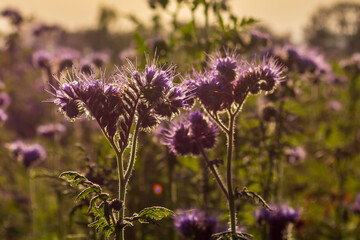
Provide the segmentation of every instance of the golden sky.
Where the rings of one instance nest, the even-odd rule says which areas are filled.
[[[99,6],[110,6],[114,8],[121,14],[133,13],[145,22],[149,20],[152,12],[147,4],[147,0],[0,0],[0,10],[8,6],[17,8],[26,16],[32,15],[41,20],[52,23],[59,23],[66,28],[74,30],[79,28],[95,26]],[[280,33],[291,32],[295,40],[300,40],[302,30],[311,15],[318,6],[326,6],[342,0],[229,0],[233,12],[240,16],[251,16],[260,20],[270,26],[273,31]],[[129,22],[123,19],[119,19],[118,28],[127,28]],[[360,0],[354,0],[359,2]]]

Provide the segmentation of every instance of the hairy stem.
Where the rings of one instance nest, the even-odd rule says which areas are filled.
[[[118,161],[119,181],[119,199],[123,202],[123,206],[119,213],[119,218],[120,222],[125,217],[126,201],[126,188],[134,166],[136,153],[137,141],[139,131],[140,127],[140,121],[138,120],[135,128],[134,135],[132,140],[132,144],[130,156],[130,160],[126,171],[124,176],[124,172],[122,164],[122,153],[117,157]],[[124,240],[124,228],[123,228],[116,230],[116,240]],[[119,161],[120,158],[121,161]]]
[[[227,180],[228,196],[229,194],[228,201],[229,206],[230,222],[231,232],[234,233],[236,232],[236,228],[235,203],[235,199],[233,191],[232,182],[232,172],[231,165],[233,149],[233,143],[234,127],[234,123],[235,115],[231,114],[231,113],[230,109],[228,112],[229,118],[229,123],[227,135]]]

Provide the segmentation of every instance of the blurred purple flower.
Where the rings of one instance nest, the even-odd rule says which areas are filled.
[[[174,224],[178,231],[184,236],[193,240],[210,240],[212,234],[216,233],[217,221],[215,218],[210,217],[206,217],[204,213],[196,209],[192,210],[179,212],[174,218]]]
[[[349,58],[344,59],[340,61],[340,66],[347,72],[349,72],[353,74],[358,74],[360,71],[360,53],[356,52],[357,53],[353,53]]]
[[[8,17],[13,25],[17,26],[21,24],[23,22],[23,18],[18,10],[10,8],[6,8],[1,11],[1,15],[5,17]]]
[[[67,68],[71,68],[73,65],[75,60],[79,58],[80,56],[80,52],[72,48],[64,47],[62,47],[57,49],[56,50],[54,53],[54,60],[57,64],[58,68],[58,73],[60,73]]]
[[[301,147],[292,147],[294,148],[289,148],[285,149],[285,153],[287,161],[288,162],[291,164],[295,164],[301,162],[305,159],[306,155],[306,151]]]
[[[100,68],[104,66],[109,60],[109,54],[108,54],[104,52],[97,52],[93,53],[86,57],[97,67]]]
[[[10,103],[10,98],[8,94],[6,93],[0,93],[0,108],[4,109],[8,107]]]
[[[52,56],[50,53],[44,50],[38,50],[32,54],[32,64],[36,67],[43,68],[49,70],[51,67],[50,61],[51,62],[53,57]]]
[[[337,112],[341,110],[343,106],[341,102],[334,100],[331,101],[330,102],[329,100],[328,105],[332,111],[336,111]]]
[[[55,24],[53,25],[51,25],[43,23],[39,23],[39,24],[35,26],[32,30],[32,34],[35,36],[39,36],[43,34],[53,32],[60,31],[61,29],[61,27]]]
[[[7,121],[8,117],[7,113],[2,109],[0,107],[0,123],[3,123]]]
[[[91,61],[87,59],[82,59],[80,62],[79,66],[80,72],[84,73],[85,74],[91,74],[95,72],[95,66],[92,61]]]
[[[51,124],[42,125],[37,128],[37,134],[46,138],[52,138],[56,135],[55,134],[61,135],[60,136],[64,134],[66,130],[65,126],[61,124],[55,124],[51,123]]]
[[[265,46],[269,43],[271,39],[269,34],[262,32],[254,29],[250,31],[250,45],[253,46]]]
[[[285,203],[281,205],[271,205],[272,212],[265,209],[261,209],[257,211],[255,217],[257,220],[258,224],[262,224],[267,223],[269,224],[269,240],[280,240],[285,239],[286,234],[287,226],[292,223],[296,223],[299,218],[301,211],[299,210],[295,210]]]
[[[163,139],[162,143],[169,146],[171,151],[177,154],[183,155],[192,154],[196,155],[200,153],[199,144],[203,147],[207,149],[211,148],[215,145],[216,141],[216,137],[218,134],[218,129],[215,124],[210,123],[204,119],[202,114],[199,111],[190,113],[186,122],[180,121],[180,124],[170,123],[170,127],[162,129],[161,134]]]
[[[33,163],[37,162],[41,162],[46,160],[46,152],[44,148],[39,144],[26,144],[21,141],[17,141],[12,143],[8,144],[8,149],[12,152],[13,156],[23,163],[25,167],[30,167]]]
[[[353,213],[358,214],[356,215],[360,215],[360,194],[358,194],[353,204],[352,209]]]

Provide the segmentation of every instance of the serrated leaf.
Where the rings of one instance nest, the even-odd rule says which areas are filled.
[[[90,186],[92,187],[89,187],[80,192],[77,196],[75,200],[76,201],[81,200],[79,199],[84,199],[90,194],[96,192],[97,194],[98,189],[94,186]]]
[[[245,27],[245,26],[254,24],[254,23],[258,22],[258,21],[251,17],[248,18],[244,17],[241,19],[241,21],[239,25],[241,27]]]
[[[78,176],[74,181],[70,183],[70,186],[77,186],[77,185],[81,184],[87,180],[86,178],[82,176]]]
[[[61,173],[59,176],[59,178],[66,178],[67,181],[74,180],[77,176],[81,176],[81,174],[75,171],[68,171]]]
[[[166,208],[158,206],[154,206],[152,207],[146,208],[140,211],[139,213],[139,217],[142,217],[137,220],[141,223],[145,223],[147,218],[154,220],[160,220],[170,215],[174,215],[176,214],[172,211]]]
[[[95,209],[96,205],[100,200],[100,196],[97,196],[93,197],[90,201],[88,211],[89,213],[94,207]]]

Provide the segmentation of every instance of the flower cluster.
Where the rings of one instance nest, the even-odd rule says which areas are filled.
[[[215,145],[216,141],[216,137],[218,134],[218,128],[213,124],[204,119],[203,115],[198,111],[189,114],[187,121],[182,121],[178,124],[172,124],[169,129],[164,127],[161,132],[162,138],[164,139],[163,144],[168,145],[171,151],[177,154],[182,155],[192,154],[197,155],[200,153],[199,147],[207,148],[207,149],[211,148]]]
[[[210,239],[211,235],[215,233],[217,225],[217,220],[211,217],[206,217],[204,213],[199,211],[195,209],[196,210],[184,211],[178,214],[174,217],[175,223],[174,221],[175,226],[182,235],[193,240],[206,240]]]
[[[45,161],[46,159],[46,152],[44,148],[39,144],[26,144],[21,141],[16,141],[7,145],[8,149],[12,152],[12,155],[17,159],[24,164],[24,166],[28,168],[29,167],[34,163],[38,161],[39,162]]]
[[[257,211],[255,216],[259,224],[268,223],[270,228],[269,227],[269,232],[270,240],[280,240],[285,239],[286,232],[287,228],[290,223],[294,223],[298,220],[301,213],[300,210],[295,210],[289,206],[285,204],[281,205],[275,205],[271,206],[272,211],[270,211],[263,209]]]
[[[277,83],[284,79],[283,73],[285,68],[281,65],[273,58],[268,59],[264,58],[262,62],[258,63],[255,61],[249,62],[240,59],[238,55],[234,52],[232,52],[223,57],[218,53],[216,58],[211,56],[210,70],[203,73],[198,73],[194,72],[193,76],[188,80],[188,84],[194,87],[195,96],[199,99],[201,103],[208,111],[216,112],[231,108],[230,107],[234,104],[241,106],[249,94],[259,94],[261,91],[268,92],[272,91]]]
[[[186,102],[188,98],[186,92],[181,85],[176,85],[173,81],[175,75],[173,66],[166,69],[157,66],[156,61],[150,62],[148,59],[148,64],[143,72],[139,72],[134,65],[130,64],[130,67],[119,70],[108,79],[102,73],[99,78],[92,74],[87,74],[80,72],[73,71],[72,76],[63,74],[65,82],[60,84],[59,89],[55,89],[54,98],[50,100],[59,106],[61,110],[69,119],[76,119],[85,113],[97,120],[97,122],[110,139],[114,139],[116,132],[119,146],[122,150],[126,145],[133,122],[137,118],[139,128],[145,130],[153,127],[157,125],[160,119],[169,118],[181,108],[187,106]]]

